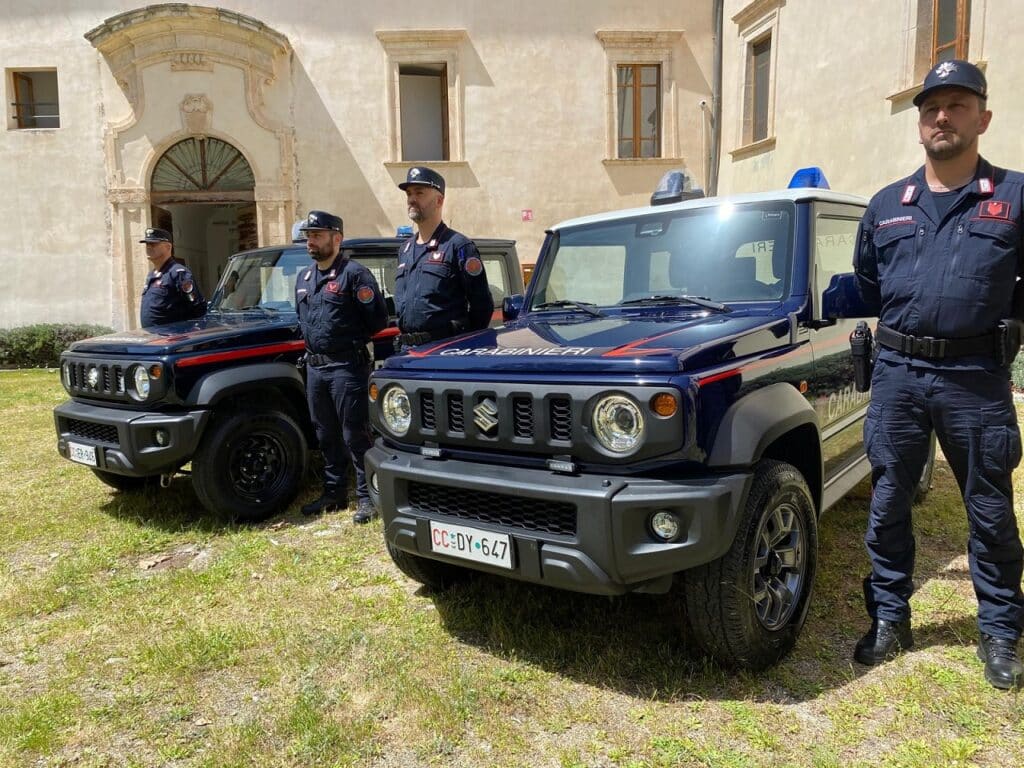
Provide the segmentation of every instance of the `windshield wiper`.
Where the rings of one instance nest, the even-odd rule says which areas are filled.
[[[595,317],[604,317],[604,314],[595,308],[593,303],[570,300],[559,300],[541,303],[531,308],[537,310],[571,307],[581,310]]]
[[[679,302],[686,302],[698,306],[720,312],[732,312],[731,308],[727,305],[707,298],[702,296],[680,295],[660,294],[654,294],[641,298],[626,300],[618,303],[620,306],[644,304],[649,304]]]

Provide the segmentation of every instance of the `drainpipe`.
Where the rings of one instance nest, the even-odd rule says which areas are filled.
[[[724,0],[714,0],[713,8],[714,26],[713,69],[712,91],[710,169],[707,194],[711,196],[717,195],[720,156],[721,136],[721,111],[723,36],[723,26]]]

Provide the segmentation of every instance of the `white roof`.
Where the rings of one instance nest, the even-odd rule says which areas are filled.
[[[835,192],[827,189],[813,188],[785,189],[754,193],[747,193],[689,200],[678,203],[613,211],[565,220],[552,227],[553,230],[601,222],[615,221],[654,214],[696,209],[721,205],[725,203],[736,204],[759,203],[777,201],[787,201],[796,202],[810,200],[851,204],[863,207],[867,205],[868,199],[857,195]]]

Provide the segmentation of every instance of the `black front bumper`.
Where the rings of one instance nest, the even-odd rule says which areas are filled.
[[[712,561],[723,555],[732,544],[752,476],[748,472],[672,481],[604,475],[565,475],[545,470],[514,468],[427,457],[388,449],[380,440],[365,454],[365,467],[373,501],[382,512],[387,542],[411,554],[539,584],[592,594],[620,594],[632,591],[665,592],[674,573]],[[510,535],[513,553],[512,570],[446,556],[431,550],[430,520]],[[652,513],[662,510],[672,511],[682,522],[682,533],[675,542],[657,540],[648,525]],[[553,527],[544,510],[571,508],[571,525]],[[439,499],[453,502],[449,510],[434,502]],[[426,496],[432,500],[429,510],[419,501]]]
[[[115,474],[140,477],[173,472],[189,461],[197,446],[210,412],[206,410],[165,413],[125,410],[82,403],[71,400],[54,408],[59,453],[70,460],[68,442],[96,447],[97,469]],[[157,444],[157,430],[162,430],[166,437],[165,445]]]

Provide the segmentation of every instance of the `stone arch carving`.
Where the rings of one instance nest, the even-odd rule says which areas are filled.
[[[111,206],[111,253],[118,281],[114,286],[115,323],[134,326],[139,292],[147,265],[136,254],[135,241],[150,222],[149,181],[156,162],[171,145],[191,136],[211,136],[236,147],[253,169],[258,241],[261,245],[288,240],[297,195],[294,133],[288,122],[292,99],[290,71],[292,51],[288,38],[252,17],[224,9],[174,3],[146,6],[111,17],[85,35],[109,67],[110,81],[104,88],[104,136],[108,196]]]

